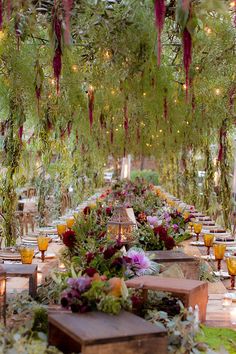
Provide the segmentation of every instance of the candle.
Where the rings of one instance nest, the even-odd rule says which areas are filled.
[[[231,322],[232,324],[236,325],[236,308],[232,308],[230,312],[230,316]]]
[[[38,285],[42,284],[42,273],[41,272],[37,272],[37,281]]]
[[[222,300],[222,306],[224,307],[228,307],[232,305],[232,298],[228,296],[224,296]]]

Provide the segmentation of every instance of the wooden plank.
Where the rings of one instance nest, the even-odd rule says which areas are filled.
[[[9,277],[10,276],[28,276],[32,274],[36,271],[37,271],[37,265],[33,264],[25,265],[27,264],[3,264],[2,266]]]
[[[141,338],[154,336],[161,337],[166,335],[166,331],[129,312],[122,311],[119,316],[114,316],[100,312],[90,312],[83,314],[74,314],[69,312],[63,313],[49,313],[49,322],[57,326],[66,333],[70,334],[73,338],[83,344],[104,343],[116,341],[128,340],[134,337],[136,338],[143,337]]]

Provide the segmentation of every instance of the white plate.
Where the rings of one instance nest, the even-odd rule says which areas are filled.
[[[207,260],[211,261],[209,260],[215,260],[215,256],[211,254],[212,255],[202,255],[201,258]]]
[[[189,245],[198,246],[204,246],[204,242],[202,241],[194,241],[189,243],[191,244]]]
[[[226,293],[225,292],[224,297],[231,298],[234,303],[236,300],[236,293],[232,293],[234,292],[230,293]]]
[[[223,233],[219,233],[211,232],[210,231],[207,233],[213,234],[217,239],[218,237],[223,239],[232,238],[232,237],[231,233],[227,232]]]
[[[228,272],[222,271],[214,271],[213,274],[218,277],[229,278],[230,278],[230,274],[229,276]]]

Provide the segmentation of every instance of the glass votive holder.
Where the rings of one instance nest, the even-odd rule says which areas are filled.
[[[222,299],[222,306],[223,308],[227,308],[231,307],[232,303],[232,297],[229,295],[224,295],[224,297]]]
[[[230,313],[230,319],[232,324],[235,325],[236,325],[236,307],[232,307],[234,308],[231,308]]]
[[[22,264],[32,264],[32,262],[34,255],[34,250],[33,248],[25,247],[20,247],[19,250],[21,256],[21,260]]]

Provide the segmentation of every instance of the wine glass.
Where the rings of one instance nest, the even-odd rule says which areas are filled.
[[[66,232],[67,228],[67,224],[58,224],[57,227],[57,232],[59,237],[62,238],[62,235]]]
[[[68,229],[72,229],[73,226],[75,222],[75,219],[71,217],[71,218],[66,219],[66,224]]]
[[[196,223],[195,222],[193,226],[194,228],[194,232],[196,233],[197,241],[199,241],[199,234],[201,233],[202,229],[202,224]]]
[[[43,263],[45,259],[45,250],[46,252],[48,248],[48,244],[50,239],[48,237],[44,236],[38,236],[37,240],[38,246],[39,251],[41,252],[41,258]]]
[[[203,236],[204,244],[207,248],[207,255],[210,255],[210,249],[213,245],[214,239],[214,235],[212,234],[204,234]]]
[[[224,244],[214,244],[213,246],[215,258],[217,261],[217,268],[220,273],[221,270],[221,261],[223,260],[226,248],[226,245]]]
[[[226,265],[227,263],[228,272],[231,277],[231,284],[229,289],[231,290],[235,290],[236,289],[235,286],[236,267],[236,256],[230,256],[226,258]]]

